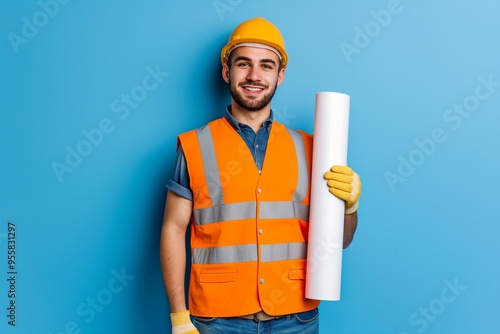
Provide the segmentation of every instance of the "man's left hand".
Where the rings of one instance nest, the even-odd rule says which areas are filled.
[[[324,174],[324,178],[328,180],[327,183],[330,192],[335,196],[345,201],[346,205],[345,214],[353,214],[358,209],[358,200],[361,193],[361,182],[358,174],[356,174],[350,167],[337,165],[331,167],[330,171],[329,171]]]

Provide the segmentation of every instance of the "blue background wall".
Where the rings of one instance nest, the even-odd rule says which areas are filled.
[[[279,88],[272,105],[277,119],[292,127],[312,131],[315,92],[329,90],[351,94],[351,114],[349,163],[362,177],[364,190],[359,211],[360,221],[355,241],[345,253],[341,302],[324,302],[321,306],[321,333],[500,333],[500,210],[496,202],[500,197],[500,60],[500,4],[495,0],[467,1],[372,0],[295,2],[230,0],[182,1],[6,1],[0,3],[1,144],[0,225],[0,332],[6,333],[170,333],[169,311],[160,273],[158,246],[166,190],[164,186],[172,173],[177,133],[198,127],[221,114],[229,98],[220,75],[219,51],[232,30],[240,21],[262,15],[276,24],[283,33],[290,59],[284,84]],[[8,221],[16,226],[16,327],[8,326],[9,289],[7,259]]]

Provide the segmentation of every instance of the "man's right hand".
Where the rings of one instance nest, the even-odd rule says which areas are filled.
[[[190,314],[189,310],[183,311],[170,314],[172,325],[172,334],[199,334],[198,330],[193,325],[190,318]]]

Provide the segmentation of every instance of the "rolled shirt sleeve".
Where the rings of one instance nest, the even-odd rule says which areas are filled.
[[[193,197],[192,192],[190,188],[190,181],[185,157],[181,146],[180,145],[177,151],[176,163],[173,175],[171,179],[167,182],[166,186],[168,190],[172,191],[178,195],[192,201]]]

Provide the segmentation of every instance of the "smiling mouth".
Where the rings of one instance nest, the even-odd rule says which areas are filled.
[[[266,87],[249,86],[242,85],[242,88],[246,91],[250,93],[254,94],[262,92],[265,88]]]
[[[244,89],[251,91],[251,92],[255,92],[262,91],[262,88],[255,88],[251,87],[247,87]]]

